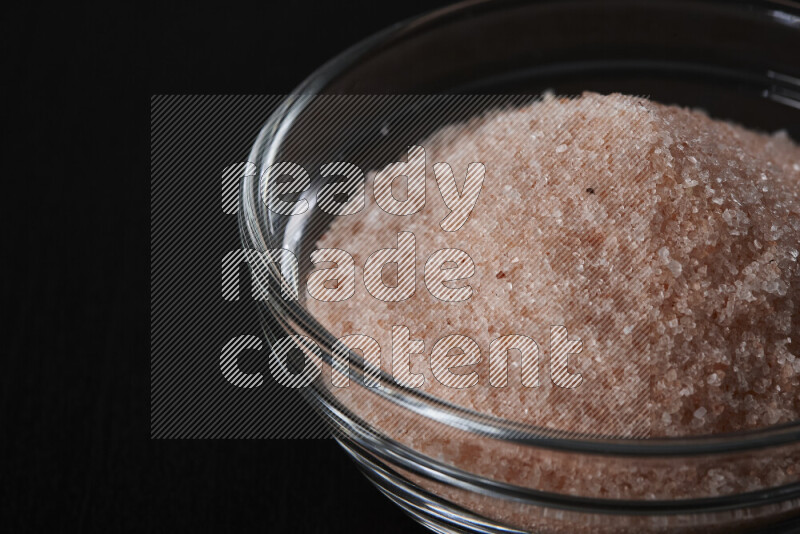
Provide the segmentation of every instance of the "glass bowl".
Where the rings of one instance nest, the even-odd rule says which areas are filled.
[[[797,141],[800,137],[800,7],[796,2],[648,1],[478,1],[461,3],[394,26],[353,47],[316,71],[270,117],[255,143],[250,158],[259,171],[242,184],[240,224],[244,246],[259,251],[287,248],[301,261],[297,270],[282,263],[266,263],[258,274],[267,282],[300,286],[311,266],[306,259],[331,220],[314,206],[313,193],[307,197],[311,208],[303,215],[283,216],[267,209],[261,198],[272,195],[275,184],[261,177],[273,162],[350,161],[361,164],[391,161],[400,144],[355,142],[365,136],[385,139],[387,119],[398,108],[427,120],[411,121],[420,139],[448,120],[437,108],[437,96],[409,99],[405,95],[538,95],[547,90],[563,95],[588,91],[649,95],[656,101],[703,108],[711,115],[767,132],[784,129]],[[656,532],[787,531],[800,525],[800,421],[740,433],[682,438],[631,439],[586,435],[566,435],[469,411],[396,383],[385,373],[377,375],[381,388],[367,387],[364,380],[376,377],[358,353],[351,353],[350,392],[345,396],[320,378],[303,390],[308,400],[329,422],[336,438],[376,487],[421,523],[438,532]],[[329,377],[338,363],[333,356],[336,339],[309,314],[301,301],[271,298],[264,303],[264,325],[271,342],[292,335],[298,349]],[[561,476],[563,486],[539,485],[531,474],[545,471]],[[620,480],[614,495],[586,481],[609,478]],[[446,443],[421,444],[410,435],[447,436]],[[466,446],[486,462],[466,461],[459,455]],[[378,421],[364,410],[364,403],[386,415]],[[495,466],[504,461],[509,471],[499,478]],[[715,485],[720,468],[731,476]],[[569,481],[583,481],[571,489]]]

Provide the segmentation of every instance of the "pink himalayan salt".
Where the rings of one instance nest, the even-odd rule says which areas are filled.
[[[476,264],[472,298],[465,303],[441,303],[422,289],[406,302],[386,303],[373,298],[362,287],[347,301],[336,303],[307,302],[309,311],[335,336],[357,333],[373,336],[382,345],[383,370],[391,370],[391,325],[406,325],[414,338],[425,340],[426,355],[412,356],[412,371],[426,376],[423,390],[461,406],[501,417],[562,430],[645,437],[709,434],[761,427],[800,419],[800,149],[785,134],[765,135],[691,111],[629,96],[586,94],[576,99],[549,98],[521,109],[491,113],[461,125],[445,127],[425,143],[429,199],[423,212],[405,218],[388,215],[371,202],[357,215],[338,218],[319,242],[319,248],[343,248],[355,257],[358,276],[370,252],[395,245],[398,231],[415,233],[419,274],[428,255],[443,247],[466,250]],[[570,372],[581,372],[585,383],[573,390],[557,388],[543,375],[539,389],[521,388],[518,361],[511,359],[508,388],[487,388],[489,342],[503,334],[523,334],[536,339],[546,361],[550,325],[563,325],[584,344],[581,353],[570,357]],[[438,195],[431,165],[447,161],[459,177],[473,160],[485,163],[487,174],[479,201],[464,228],[449,234],[438,225],[447,213]],[[462,391],[444,387],[432,375],[426,357],[439,337],[454,333],[471,337],[481,348],[480,385]]]

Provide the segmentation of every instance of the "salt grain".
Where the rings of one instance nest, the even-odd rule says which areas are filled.
[[[471,217],[458,232],[444,233],[438,223],[448,214],[440,203],[429,201],[422,212],[408,217],[389,217],[372,204],[356,215],[337,218],[318,246],[348,250],[362,267],[370,253],[394,244],[399,230],[415,234],[419,258],[450,245],[467,251],[477,265],[471,300],[458,304],[441,303],[421,287],[407,301],[385,304],[362,290],[336,306],[309,299],[310,312],[335,335],[356,332],[375,337],[383,348],[383,369],[391,369],[390,325],[406,325],[428,352],[440,337],[455,332],[476,340],[484,356],[475,369],[486,381],[489,343],[503,333],[525,334],[538,341],[546,358],[550,325],[567,325],[570,335],[581,339],[584,350],[569,361],[583,376],[587,395],[564,393],[544,379],[540,388],[521,391],[480,387],[456,391],[441,386],[423,365],[425,354],[412,367],[425,376],[424,391],[468,408],[501,417],[572,431],[603,431],[614,422],[595,402],[628,391],[627,378],[638,373],[655,378],[647,388],[646,410],[631,402],[631,422],[645,416],[649,436],[676,436],[736,431],[800,419],[800,348],[786,339],[800,339],[800,266],[797,247],[800,238],[800,148],[786,136],[767,136],[691,111],[628,96],[587,94],[577,99],[548,98],[525,108],[488,113],[463,125],[448,126],[423,144],[429,162],[448,161],[458,176],[473,161],[484,162],[487,173],[480,199]],[[432,170],[427,170],[428,185],[435,190]],[[621,425],[612,430],[623,433],[630,429]]]

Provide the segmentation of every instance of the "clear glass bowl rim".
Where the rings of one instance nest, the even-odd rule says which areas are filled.
[[[572,433],[564,438],[549,429],[522,424],[464,409],[421,392],[397,386],[386,373],[381,372],[381,387],[368,390],[397,405],[443,424],[496,439],[542,448],[591,454],[643,457],[672,457],[721,454],[800,443],[800,420],[741,432],[684,437],[634,438],[606,438]],[[264,125],[255,142],[249,158],[260,171],[242,181],[239,216],[243,246],[263,250],[271,248],[261,223],[259,178],[264,169],[273,162],[281,144],[296,118],[315,95],[321,93],[332,80],[379,47],[385,46],[413,31],[419,31],[459,18],[465,10],[474,8],[497,9],[528,3],[523,0],[467,0],[395,24],[367,38],[336,56],[307,77],[281,104]],[[319,342],[318,347],[331,346],[336,337],[325,330],[297,301],[271,298],[269,313],[282,325],[288,334],[299,334]],[[800,19],[800,3],[789,0],[758,0],[741,4],[729,3],[730,8],[786,13]],[[351,375],[364,361],[355,353],[351,353]],[[719,0],[698,0],[695,4],[727,4]],[[277,277],[285,275],[269,265],[270,274]],[[327,366],[331,364],[330,355],[322,355]],[[542,5],[555,0],[537,0]],[[324,392],[312,386],[318,396]]]

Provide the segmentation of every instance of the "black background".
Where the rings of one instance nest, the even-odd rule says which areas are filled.
[[[290,2],[204,4],[165,2],[124,7],[109,2],[51,5],[27,3],[7,12],[4,40],[6,87],[4,144],[14,171],[7,167],[3,215],[5,332],[0,488],[0,532],[418,532],[423,531],[371,486],[333,441],[158,441],[149,438],[149,240],[148,105],[150,94],[200,94],[287,93],[322,63],[361,39],[393,23],[438,7],[432,2]]]

